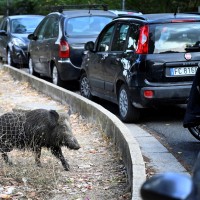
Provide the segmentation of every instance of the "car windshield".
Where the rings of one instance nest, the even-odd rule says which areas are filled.
[[[13,19],[11,22],[11,32],[14,33],[22,34],[27,33],[32,33],[43,18],[41,17],[30,17],[32,18],[28,17],[30,18],[23,18]]]
[[[200,23],[198,22],[191,22],[189,23],[172,23],[168,24],[154,25],[151,31],[150,37],[149,39],[150,51],[152,51],[148,53],[163,53],[174,52],[176,53],[181,52],[196,51],[200,51]]]
[[[98,35],[100,32],[104,27],[107,24],[111,21],[112,21],[112,18],[103,16],[88,16],[86,17],[80,17],[72,18],[65,22],[65,34],[71,36],[83,36]]]

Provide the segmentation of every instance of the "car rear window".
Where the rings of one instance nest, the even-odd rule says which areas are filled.
[[[111,17],[101,16],[87,16],[85,17],[78,17],[72,18],[65,22],[65,34],[71,36],[85,36],[98,35],[105,25],[109,23],[112,19]]]
[[[186,22],[184,23],[173,23],[165,24],[153,25],[150,29],[150,39],[149,37],[150,52],[148,53],[178,53],[183,52],[200,51],[200,22]]]

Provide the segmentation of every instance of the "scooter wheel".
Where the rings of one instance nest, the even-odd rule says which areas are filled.
[[[193,136],[198,140],[200,140],[200,124],[199,126],[191,127],[188,128],[188,129]]]

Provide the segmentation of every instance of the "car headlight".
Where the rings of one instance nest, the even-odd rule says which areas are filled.
[[[12,41],[13,44],[20,47],[26,46],[26,43],[22,40],[18,38],[13,38]]]

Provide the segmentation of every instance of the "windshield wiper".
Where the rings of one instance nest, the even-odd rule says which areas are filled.
[[[186,47],[185,50],[187,52],[196,52],[200,51],[200,46],[192,46],[190,47]]]

